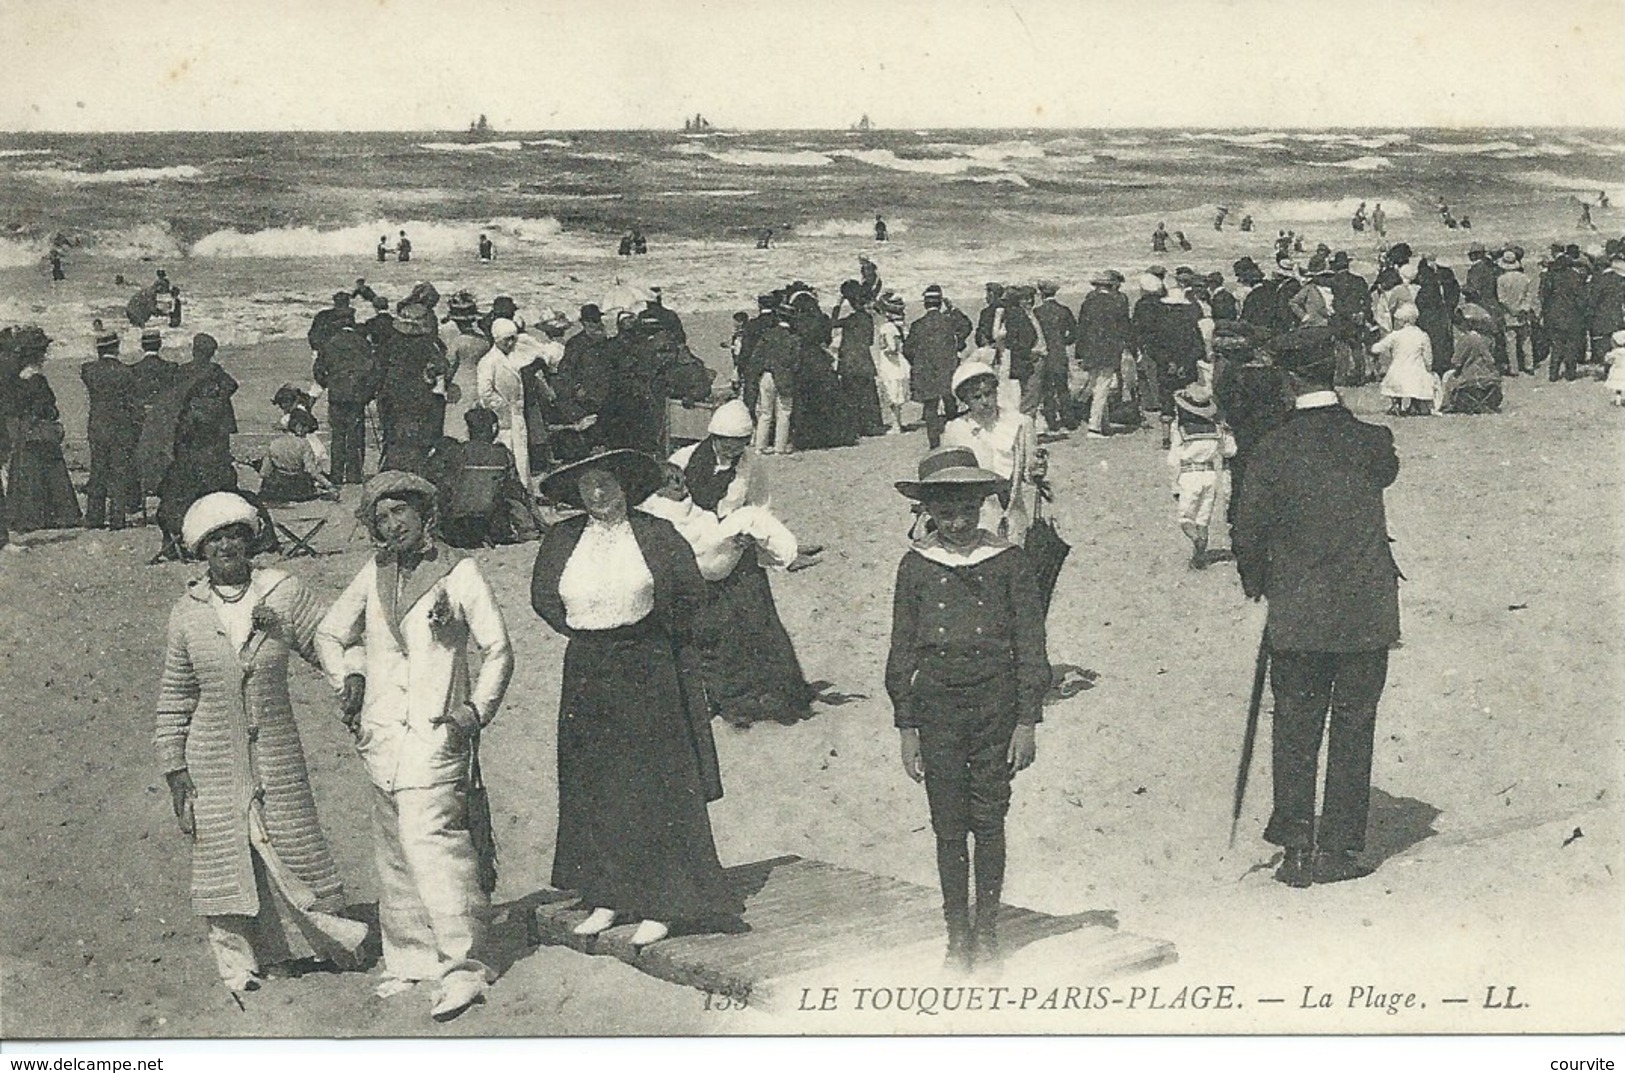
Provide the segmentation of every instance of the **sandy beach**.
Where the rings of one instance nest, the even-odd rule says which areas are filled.
[[[1178,962],[1131,982],[1167,987],[1234,985],[1242,995],[1286,998],[1227,1010],[1042,1012],[956,1016],[953,1031],[1177,1032],[1502,1032],[1615,1030],[1625,1001],[1620,788],[1624,784],[1621,418],[1596,382],[1549,384],[1542,378],[1509,380],[1503,415],[1393,421],[1403,469],[1388,496],[1405,626],[1379,714],[1371,840],[1382,867],[1363,881],[1293,892],[1270,880],[1266,735],[1234,850],[1226,847],[1230,798],[1263,606],[1246,603],[1230,568],[1190,572],[1154,434],[1050,445],[1060,526],[1074,546],[1049,615],[1050,658],[1072,687],[1046,705],[1037,764],[1016,781],[1006,902],[1058,914],[1088,913],[1177,946]],[[239,1007],[219,984],[186,897],[187,845],[177,834],[149,742],[166,613],[196,566],[147,566],[156,530],[34,534],[29,552],[0,561],[0,740],[13,772],[0,786],[0,939],[5,1037],[343,1036],[945,1031],[948,1023],[920,1015],[709,1012],[700,993],[654,980],[619,962],[526,943],[524,915],[548,883],[553,837],[555,717],[563,643],[527,607],[533,544],[480,553],[514,637],[518,671],[484,749],[501,850],[502,976],[485,1006],[446,1026],[428,1021],[426,994],[380,1001],[362,973],[275,980]],[[794,853],[930,886],[936,882],[924,794],[902,774],[882,681],[892,582],[909,515],[890,482],[911,472],[925,436],[920,432],[770,462],[776,508],[801,538],[827,546],[818,568],[773,578],[781,613],[822,696],[809,722],[717,731],[726,795],[711,811],[725,865]],[[199,277],[170,266],[194,299],[182,337],[229,323],[220,360],[239,380],[240,455],[271,421],[274,386],[309,375],[303,330],[322,293],[370,268],[248,263]],[[362,773],[327,686],[310,668],[293,668],[293,693],[320,813],[358,913],[376,903]],[[81,326],[62,337],[45,368],[63,404],[76,480],[83,482],[83,395],[77,376],[90,310],[118,312],[123,297],[88,284],[66,303]],[[331,600],[369,552],[347,511],[313,504],[323,556],[287,564]],[[1001,981],[1023,986],[1097,983],[1069,976],[1068,936],[1016,951]],[[724,302],[680,302],[695,352],[719,365],[734,293]],[[845,269],[784,254],[785,270],[757,266],[756,278],[838,279]],[[1418,994],[1412,1009],[1350,1005],[1354,987]],[[1358,415],[1384,422],[1371,387],[1345,392]],[[518,287],[519,269],[502,284],[532,313],[549,291]],[[1522,1007],[1485,1009],[1486,988],[1511,986]],[[901,243],[881,264],[884,276],[912,280]],[[51,324],[62,302],[18,283]],[[1334,1009],[1300,1008],[1305,988],[1334,995]],[[949,291],[974,313],[974,276]],[[1203,249],[1192,263],[1228,267],[1229,254]],[[558,287],[590,296],[604,277]]]

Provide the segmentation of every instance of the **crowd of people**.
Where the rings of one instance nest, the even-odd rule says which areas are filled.
[[[1302,269],[1289,242],[1266,271],[1249,256],[1222,273],[1149,267],[1131,303],[1121,271],[1097,272],[1075,313],[1054,281],[989,285],[975,320],[929,285],[916,318],[867,257],[827,309],[804,280],[761,294],[756,313],[735,316],[730,387],[719,394],[658,288],[626,308],[541,311],[530,326],[512,297],[441,296],[426,282],[393,306],[358,279],[310,324],[311,385],[284,385],[256,493],[236,487],[234,381],[200,332],[185,366],[164,360],[161,331],[143,329],[139,362],[121,361],[119,333],[95,325],[96,360],[84,364],[91,463],[82,510],[62,454],[65,430],[43,367],[51,340],[37,328],[7,329],[0,340],[7,483],[0,513],[16,530],[129,524],[155,493],[165,553],[207,564],[171,614],[155,737],[178,822],[193,842],[193,896],[223,980],[237,995],[258,987],[269,965],[308,958],[353,964],[366,929],[342,916],[337,870],[316,817],[287,688],[289,654],[300,655],[327,676],[371,781],[386,996],[434,982],[433,1016],[453,1017],[480,1000],[493,976],[482,950],[496,867],[489,818],[480,816],[479,740],[502,704],[514,658],[507,623],[469,547],[539,538],[530,594],[533,611],[567,640],[558,713],[559,788],[553,884],[581,893],[580,937],[635,920],[634,946],[658,943],[674,928],[732,930],[744,907],[722,872],[706,809],[723,791],[710,722],[801,721],[816,699],[776,608],[768,573],[817,561],[774,512],[763,459],[905,433],[904,404],[921,406],[927,453],[898,491],[916,504],[909,550],[898,568],[886,676],[905,774],[926,784],[952,968],[996,965],[1006,817],[1014,775],[1032,762],[1049,672],[1044,623],[1050,588],[1029,534],[1049,490],[1047,441],[1140,432],[1156,413],[1193,569],[1234,558],[1246,595],[1270,602],[1264,657],[1276,699],[1274,809],[1264,837],[1284,849],[1276,878],[1294,888],[1361,877],[1374,721],[1398,624],[1397,578],[1381,498],[1399,470],[1391,430],[1354,419],[1334,389],[1378,381],[1394,415],[1495,412],[1502,377],[1537,371],[1572,381],[1584,365],[1625,367],[1625,238],[1595,256],[1557,245],[1529,274],[1523,248],[1471,246],[1465,279],[1403,242],[1381,248],[1374,280],[1356,275],[1350,255],[1321,246]],[[360,484],[359,519],[378,549],[330,608],[296,576],[251,561],[268,536],[267,507]],[[705,435],[669,455],[668,400],[707,404]],[[1331,734],[1323,816],[1314,818],[1320,742]],[[466,440],[447,435],[447,409],[462,401]],[[316,434],[325,397],[331,449]]]

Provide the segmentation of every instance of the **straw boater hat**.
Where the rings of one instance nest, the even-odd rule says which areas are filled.
[[[1105,271],[1101,271],[1092,275],[1088,281],[1091,286],[1096,286],[1100,287],[1111,286],[1115,283],[1110,272]]]
[[[991,366],[979,361],[965,361],[956,367],[951,378],[951,393],[957,398],[961,387],[973,380],[985,377],[997,381],[999,373]]]
[[[256,536],[260,528],[260,518],[257,508],[235,492],[219,491],[202,496],[189,507],[182,522],[182,543],[194,555],[202,555],[202,543],[211,535],[232,525],[247,525]]]
[[[994,492],[1005,483],[999,476],[978,466],[974,452],[968,447],[940,447],[927,453],[918,463],[917,480],[895,481],[895,486],[902,495],[914,500],[923,500],[944,494],[961,494],[973,497],[985,496]]]
[[[1177,408],[1195,416],[1211,421],[1217,419],[1217,410],[1209,389],[1203,384],[1193,383],[1176,393],[1174,399]]]
[[[556,468],[543,479],[541,490],[548,498],[578,508],[584,508],[578,486],[579,478],[591,469],[603,470],[613,475],[621,487],[629,506],[641,503],[662,486],[663,476],[660,464],[650,456],[630,449],[618,449],[603,452]]]
[[[1511,249],[1506,249],[1502,254],[1498,262],[1499,267],[1505,270],[1515,270],[1521,267],[1520,260],[1517,254]]]
[[[734,399],[723,404],[714,411],[707,427],[708,436],[735,439],[748,438],[753,434],[754,423],[748,408],[742,400]]]

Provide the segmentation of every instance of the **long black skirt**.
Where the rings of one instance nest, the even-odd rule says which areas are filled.
[[[558,826],[552,878],[554,887],[580,892],[585,904],[655,920],[726,927],[743,913],[742,901],[727,885],[710,829],[701,751],[712,743],[699,740],[690,720],[672,641],[664,630],[642,623],[616,630],[577,633],[565,653],[558,733]]]
[[[745,726],[761,720],[790,724],[810,717],[813,693],[803,673],[792,642],[778,614],[767,574],[749,551],[726,579],[707,583],[708,602],[704,615],[702,660],[706,690],[713,711],[734,726]]]
[[[842,375],[840,379],[841,393],[846,412],[845,425],[859,436],[873,436],[885,434],[887,427],[881,407],[876,380],[873,376]]]
[[[17,532],[80,526],[82,513],[60,446],[49,442],[27,442],[16,445],[11,462],[8,519],[10,528]]]

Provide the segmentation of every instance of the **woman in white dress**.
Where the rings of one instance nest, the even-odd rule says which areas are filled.
[[[969,360],[956,368],[951,382],[954,395],[968,410],[946,425],[941,445],[968,447],[975,453],[979,467],[996,473],[1009,484],[984,502],[981,528],[1022,545],[1032,517],[1033,481],[1043,476],[1046,461],[1038,450],[1034,420],[1013,407],[1000,405],[1000,374],[989,365]]]
[[[905,306],[904,299],[888,290],[878,298],[877,307],[882,315],[877,324],[874,348],[874,360],[881,400],[891,421],[887,434],[894,435],[903,433],[902,408],[909,398],[910,364],[903,354]]]
[[[1388,413],[1395,416],[1430,415],[1437,388],[1437,378],[1432,371],[1432,345],[1427,333],[1417,326],[1419,311],[1415,303],[1407,303],[1394,310],[1395,329],[1370,347],[1371,354],[1388,360],[1389,364],[1381,383],[1380,391],[1390,402]]]

